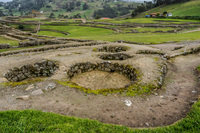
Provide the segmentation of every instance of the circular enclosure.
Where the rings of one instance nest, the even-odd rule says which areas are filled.
[[[76,83],[87,88],[93,89],[112,88],[123,88],[129,84],[133,83],[137,78],[137,70],[128,65],[126,65],[115,63],[108,62],[96,63],[97,64],[86,62],[88,63],[78,63],[70,67],[70,69],[67,73],[71,81]],[[91,84],[93,85],[88,85]],[[89,88],[92,87],[94,88]]]
[[[132,57],[132,56],[129,55],[124,53],[118,53],[114,54],[103,54],[98,57],[104,60],[125,60]]]

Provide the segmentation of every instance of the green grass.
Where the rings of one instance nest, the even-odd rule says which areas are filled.
[[[50,31],[41,31],[37,34],[39,35],[43,35],[55,37],[67,37],[67,35],[61,33]]]
[[[165,11],[169,12],[173,14],[173,16],[199,16],[200,14],[199,15],[200,7],[200,1],[198,0],[194,0],[189,2],[183,3],[174,4],[168,5],[163,5],[152,9],[148,11],[142,13],[135,17],[138,18],[142,18],[142,17],[144,18],[146,13],[156,13],[158,12],[163,13]]]
[[[18,46],[18,44],[19,46],[18,41],[13,40],[0,36],[0,44],[5,44],[3,43],[8,44],[10,44],[10,46]]]
[[[74,117],[63,116],[58,114],[50,113],[46,113],[39,111],[28,110],[22,111],[6,111],[0,112],[0,132],[5,133],[10,133],[33,132],[42,132],[46,133],[53,132],[65,132],[72,133],[76,132],[89,133],[89,132],[94,133],[98,132],[99,133],[134,133],[150,133],[148,132],[155,133],[175,133],[192,132],[196,133],[200,132],[200,102],[198,102],[193,105],[192,109],[188,114],[188,116],[177,123],[173,125],[164,127],[160,127],[151,129],[135,129],[129,128],[125,126],[121,126],[109,124],[104,124],[97,121],[87,119],[83,119]]]
[[[133,18],[129,19],[119,18],[121,19],[117,19],[101,20],[102,19],[98,20],[94,20],[97,22],[101,22],[116,23],[121,23],[119,24],[126,23],[158,23],[160,22],[157,20],[163,21],[179,21],[179,23],[190,22],[199,22],[199,20],[185,20],[177,19],[161,18]]]
[[[107,34],[110,34],[114,32],[111,30],[99,28],[88,27],[78,26],[47,26],[43,25],[42,24],[41,29],[49,29],[62,31],[70,33],[71,34],[65,37],[77,38],[81,37],[89,39],[93,37],[98,37],[98,38],[102,36],[107,36]],[[58,35],[57,33],[56,37]]]
[[[58,37],[63,37],[79,39],[92,40],[112,41],[122,40],[136,42],[142,42],[146,44],[157,44],[166,42],[171,41],[182,41],[195,40],[199,39],[199,37],[200,31],[188,33],[147,33],[119,34],[114,34],[112,30],[104,29],[100,28],[96,28],[79,26],[44,26],[44,25],[40,27],[43,29],[50,29],[62,31],[70,33],[70,35],[66,36],[60,33],[52,32],[43,32],[43,31],[38,34],[43,35],[48,35]],[[159,29],[154,29],[148,28],[140,29],[140,28],[137,30],[142,31],[151,30],[155,31],[156,30],[161,30]]]
[[[197,68],[200,72],[200,66],[199,66]]]

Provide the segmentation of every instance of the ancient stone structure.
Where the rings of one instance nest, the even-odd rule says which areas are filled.
[[[0,49],[6,49],[10,48],[10,45],[8,44],[0,44]]]
[[[101,48],[96,49],[98,50],[96,51],[103,52],[120,52],[127,51],[127,47],[121,46],[105,46]]]
[[[37,77],[49,77],[53,75],[54,73],[58,68],[58,65],[53,61],[43,60],[39,62],[37,62],[33,65],[28,64],[23,66],[20,68],[18,68],[16,67],[11,70],[8,71],[5,75],[5,77],[8,81],[15,82],[21,81],[25,79]]]
[[[31,41],[21,42],[19,43],[19,47],[25,47],[34,46],[43,45],[47,45],[62,44],[66,44],[62,41],[56,40],[34,40],[36,41]]]
[[[104,60],[125,60],[129,58],[131,58],[131,56],[127,54],[123,53],[117,53],[115,54],[104,54],[100,55],[100,58]]]
[[[97,70],[109,72],[116,72],[120,74],[123,74],[124,75],[132,81],[132,84],[137,78],[137,70],[128,65],[126,65],[115,63],[107,62],[97,63],[93,64],[95,63],[85,62],[87,63],[78,63],[70,67],[70,68],[67,73],[69,78],[71,78],[75,76],[77,74],[78,74],[90,71]]]

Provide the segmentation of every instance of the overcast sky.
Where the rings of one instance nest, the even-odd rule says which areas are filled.
[[[0,2],[8,2],[13,0],[0,0]]]

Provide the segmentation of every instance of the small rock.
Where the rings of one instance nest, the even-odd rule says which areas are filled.
[[[196,93],[195,89],[194,91],[193,89],[192,93]]]
[[[9,81],[5,78],[1,78],[0,81],[1,82],[7,82]]]
[[[147,127],[148,125],[149,127],[149,123],[145,123]]]
[[[124,101],[126,106],[131,106],[132,104],[133,103],[129,100],[126,100]]]
[[[56,84],[55,83],[51,83],[49,84],[45,87],[45,91],[52,90],[56,89]]]
[[[36,90],[31,93],[31,94],[35,96],[40,95],[42,95],[44,92],[40,89],[38,90]]]
[[[164,98],[164,96],[160,96],[160,98]]]
[[[36,87],[32,84],[33,85],[27,86],[29,87],[25,89],[25,91],[29,91],[35,88]]]
[[[26,96],[20,96],[15,99],[27,100],[31,97],[28,95],[24,95]]]

